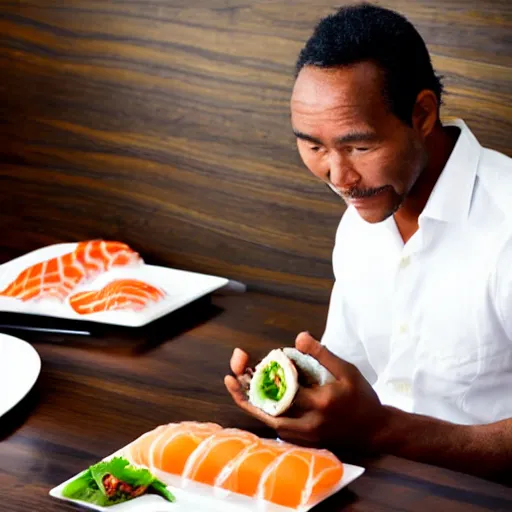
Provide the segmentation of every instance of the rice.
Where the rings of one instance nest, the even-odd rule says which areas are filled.
[[[303,353],[295,348],[287,347],[283,349],[283,353],[293,362],[299,371],[300,377],[304,379],[304,383],[306,386],[323,385],[330,383],[336,380],[334,376],[312,356]]]

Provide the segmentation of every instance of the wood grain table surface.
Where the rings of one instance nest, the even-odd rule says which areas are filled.
[[[272,436],[272,432],[247,416],[234,405],[224,388],[223,377],[228,371],[228,361],[234,347],[242,346],[257,359],[274,347],[292,344],[296,333],[305,328],[320,336],[325,321],[326,307],[250,292],[239,295],[221,295],[203,299],[140,330],[123,330],[86,324],[92,336],[77,336],[1,330],[28,340],[42,357],[42,370],[36,385],[23,401],[0,419],[0,511],[5,512],[53,512],[79,510],[75,506],[49,497],[48,490],[159,424],[188,420],[213,421],[222,425],[247,429],[261,436]],[[380,458],[348,460],[366,467],[365,475],[313,510],[320,512],[333,511],[512,511],[512,488],[462,474],[389,456]],[[20,320],[12,315],[0,314],[0,325]],[[60,327],[71,327],[60,320]]]
[[[305,168],[298,154],[289,116],[296,57],[319,19],[350,0],[0,0],[0,229],[3,244],[16,255],[56,242],[99,238],[123,240],[155,264],[221,275],[242,281],[262,292],[319,302],[328,300],[332,275],[331,255],[336,228],[344,209],[343,203]],[[512,4],[510,0],[380,0],[376,3],[403,13],[414,24],[427,43],[436,71],[443,76],[447,94],[441,111],[443,119],[462,117],[483,145],[512,156],[512,53],[511,48]]]

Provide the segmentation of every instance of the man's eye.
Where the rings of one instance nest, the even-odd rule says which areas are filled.
[[[359,152],[364,152],[369,150],[369,148],[367,147],[356,147],[355,150]]]
[[[311,151],[316,153],[317,152],[321,149],[320,148],[319,146],[310,146],[310,149]]]

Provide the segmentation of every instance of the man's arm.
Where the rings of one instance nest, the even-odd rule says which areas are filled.
[[[457,425],[427,416],[408,413],[385,405],[385,422],[372,441],[372,446],[376,451],[435,465],[496,480],[512,483],[512,418],[485,425]]]

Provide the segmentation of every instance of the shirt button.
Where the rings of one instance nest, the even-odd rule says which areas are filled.
[[[405,256],[400,259],[399,267],[402,269],[405,269],[410,263],[410,256]]]
[[[406,381],[397,381],[392,384],[394,389],[396,392],[401,394],[410,396],[411,394],[412,388],[410,383]]]
[[[405,322],[404,324],[401,324],[399,328],[399,333],[402,335],[406,334],[408,331],[408,326]]]

